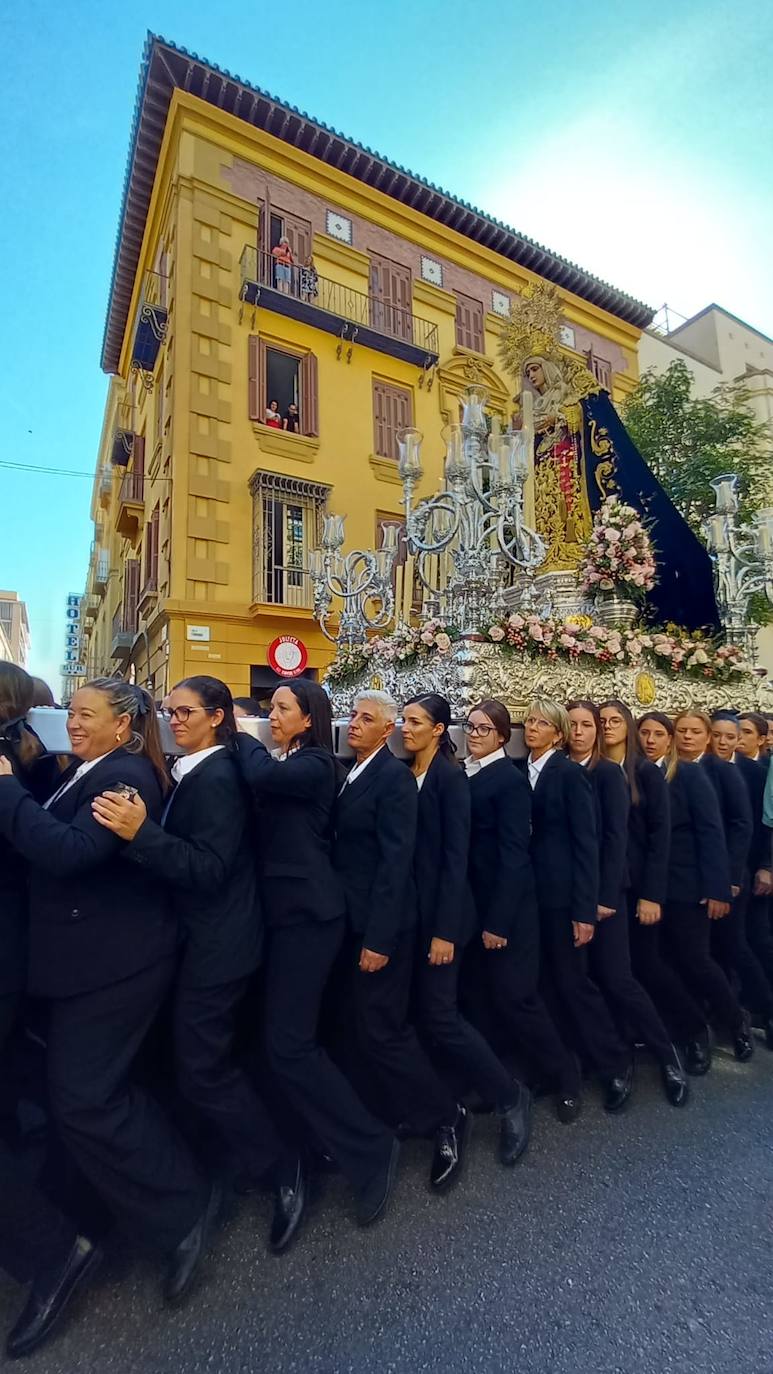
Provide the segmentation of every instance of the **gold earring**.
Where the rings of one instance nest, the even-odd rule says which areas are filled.
[[[121,737],[120,732],[116,734],[115,738],[117,743],[120,743],[121,739]]]

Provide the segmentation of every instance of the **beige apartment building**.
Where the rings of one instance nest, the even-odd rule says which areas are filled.
[[[12,591],[0,591],[0,656],[7,658],[12,662],[26,668],[29,660],[30,642],[29,625],[26,604],[20,600],[17,593]]]

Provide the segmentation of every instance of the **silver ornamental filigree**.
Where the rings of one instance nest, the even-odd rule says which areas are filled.
[[[757,511],[750,531],[741,529],[738,519],[739,510],[738,477],[734,473],[716,477],[711,483],[715,494],[716,510],[704,523],[704,532],[714,565],[717,600],[728,640],[742,648],[750,662],[756,661],[757,627],[749,624],[748,612],[750,597],[762,591],[773,604],[773,507]]]

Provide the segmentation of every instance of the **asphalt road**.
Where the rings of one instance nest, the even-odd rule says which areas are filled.
[[[466,1177],[448,1197],[435,1199],[426,1190],[429,1145],[404,1145],[396,1194],[390,1213],[371,1232],[356,1229],[342,1179],[323,1178],[303,1233],[289,1254],[276,1260],[264,1251],[269,1201],[243,1198],[225,1223],[194,1295],[182,1311],[166,1311],[159,1300],[159,1271],[145,1259],[112,1253],[87,1296],[79,1299],[65,1331],[24,1364],[31,1374],[166,1374],[417,1374],[421,1371],[512,1371],[535,1374],[773,1374],[773,1055],[760,1045],[749,1067],[720,1052],[709,1078],[697,1081],[685,1112],[666,1104],[652,1063],[639,1064],[634,1098],[622,1118],[609,1118],[590,1091],[581,1121],[567,1128],[556,1122],[547,1101],[537,1105],[531,1149],[512,1173],[496,1164],[494,1118],[477,1117]],[[21,1297],[10,1283],[0,1279],[0,1324],[9,1325]]]

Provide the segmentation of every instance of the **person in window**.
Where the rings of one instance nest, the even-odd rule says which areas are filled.
[[[268,934],[266,969],[266,1038],[269,1063],[293,1107],[308,1126],[311,1149],[321,1146],[339,1165],[356,1193],[358,1224],[368,1226],[384,1212],[393,1190],[399,1153],[398,1141],[366,1109],[347,1080],[321,1046],[319,1032],[323,994],[345,937],[345,899],[331,862],[333,809],[342,780],[333,751],[331,706],[324,688],[309,680],[296,680],[275,690],[269,719],[277,755],[271,756],[259,741],[242,732],[237,735],[239,766],[249,787],[262,807],[260,868]]]
[[[263,925],[257,885],[250,801],[233,755],[236,727],[230,690],[222,681],[206,676],[194,676],[174,686],[165,713],[182,756],[172,765],[174,788],[159,824],[150,819],[141,798],[123,798],[107,791],[92,803],[96,820],[128,843],[125,856],[171,888],[182,937],[181,959],[176,976],[173,1007],[175,1054],[178,1084],[182,1097],[212,1125],[229,1148],[247,1185],[266,1179],[274,1194],[274,1213],[268,1245],[276,1254],[286,1248],[298,1229],[305,1205],[305,1175],[299,1157],[286,1150],[261,1100],[238,1063],[234,1051],[236,1017],[261,954]]]
[[[318,295],[318,275],[312,254],[309,254],[300,270],[300,290],[302,299],[310,303],[314,302]]]
[[[292,282],[292,276],[294,265],[294,258],[290,246],[289,240],[286,236],[282,236],[277,244],[272,250],[272,256],[274,260],[274,276],[277,289],[284,294],[290,294]]]
[[[297,404],[290,402],[282,423],[283,430],[293,433],[300,433],[300,418]]]
[[[132,1080],[133,1064],[171,986],[176,963],[178,930],[163,889],[140,867],[126,862],[126,843],[95,822],[91,802],[105,790],[135,789],[153,819],[159,820],[168,782],[152,700],[142,688],[102,677],[76,691],[69,706],[67,727],[75,759],[47,803],[39,807],[14,774],[9,760],[0,757],[0,834],[28,864],[30,932],[29,989],[45,1002],[48,1017],[47,1064],[51,1109],[61,1140],[82,1173],[125,1229],[168,1255],[164,1297],[177,1303],[189,1289],[204,1252],[219,1208],[219,1188],[208,1184],[157,1103]]]
[[[265,414],[264,421],[267,427],[278,429],[282,429],[282,419],[278,399],[271,400]]]
[[[474,992],[491,1001],[495,1016],[514,1046],[523,1050],[557,1091],[556,1112],[562,1123],[574,1122],[582,1108],[579,1061],[567,1050],[539,994],[539,923],[534,875],[529,852],[532,797],[528,782],[504,751],[513,731],[508,709],[498,700],[485,699],[472,709],[465,723],[469,754],[465,764],[471,803],[471,828],[468,871],[479,937],[467,953],[465,974]]]
[[[667,1098],[675,1106],[684,1106],[688,1097],[688,1081],[678,1052],[652,1001],[632,974],[625,894],[628,872],[630,792],[624,772],[618,765],[600,754],[603,727],[598,707],[588,699],[575,699],[566,704],[570,722],[569,757],[585,769],[593,787],[599,834],[599,890],[598,923],[589,951],[590,970],[617,1019],[646,1044],[658,1061]]]
[[[465,948],[476,930],[475,908],[467,880],[471,817],[470,794],[464,773],[454,760],[455,749],[449,733],[451,714],[449,702],[442,696],[431,692],[410,699],[403,708],[402,742],[411,759],[411,769],[418,791],[418,819],[413,864],[418,910],[418,942],[414,979],[417,989],[418,1025],[441,1056],[477,1089],[484,1101],[494,1103],[499,1120],[499,1160],[505,1167],[514,1165],[528,1146],[531,1122],[530,1091],[507,1070],[479,1031],[460,1012],[458,1002],[459,975]]]

